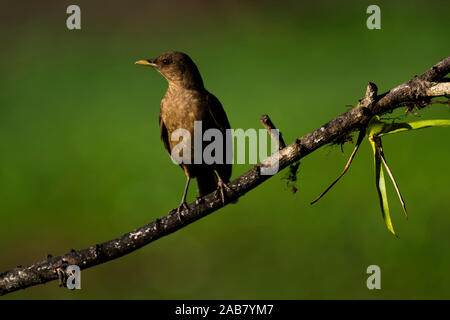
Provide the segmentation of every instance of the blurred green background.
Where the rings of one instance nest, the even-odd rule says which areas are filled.
[[[138,58],[153,58],[166,51],[186,51],[198,65],[208,89],[222,101],[233,128],[261,128],[258,117],[268,113],[289,143],[347,110],[363,96],[368,80],[377,84],[381,93],[419,74],[449,54],[449,1],[388,1],[318,2],[167,1],[163,3],[131,1],[47,1],[32,3],[1,0],[0,29],[0,222],[0,271],[42,260],[49,254],[57,255],[114,238],[166,214],[179,203],[185,180],[183,172],[171,162],[159,139],[157,112],[168,83],[155,71],[133,65]],[[1,299],[29,298],[84,299],[219,299],[223,298],[278,299],[425,299],[450,298],[450,265],[449,128],[437,128],[385,137],[385,153],[409,208],[409,221],[404,218],[392,185],[388,185],[394,226],[400,238],[393,237],[384,226],[375,189],[372,154],[365,141],[348,174],[315,206],[308,204],[341,172],[353,145],[323,147],[301,161],[297,194],[290,193],[282,172],[228,207],[129,255],[82,272],[82,290],[72,291],[58,287],[56,281],[10,294]],[[78,3],[82,13],[82,31],[69,31],[66,27],[66,7]],[[366,29],[366,9],[371,3],[381,6],[381,30]],[[381,266],[381,290],[366,289],[366,268],[373,264]],[[450,118],[448,106],[434,105],[419,112],[417,119]],[[234,165],[233,178],[245,172],[251,165]],[[401,109],[388,117],[414,120]],[[196,187],[190,189],[189,200],[195,199]]]

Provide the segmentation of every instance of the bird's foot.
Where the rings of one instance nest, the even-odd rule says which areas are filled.
[[[214,196],[217,198],[219,196],[219,192],[222,202],[222,204],[225,205],[225,200],[226,198],[224,190],[225,189],[231,193],[234,194],[235,192],[229,187],[227,183],[223,182],[223,180],[221,179],[219,179],[218,184],[218,186],[214,194]]]
[[[65,273],[62,268],[58,267],[56,270],[58,278],[58,283],[59,287],[65,286],[66,285],[67,277]]]
[[[189,208],[186,202],[184,200],[178,207],[176,212],[177,212],[178,217],[179,221],[183,221],[184,217],[183,219],[182,212],[184,211],[188,212],[189,210]]]

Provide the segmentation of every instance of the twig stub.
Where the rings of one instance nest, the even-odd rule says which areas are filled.
[[[278,130],[279,135],[278,137],[274,136],[272,130],[277,130],[277,129],[273,123],[268,115],[263,115],[259,117],[259,118],[261,122],[268,132],[274,142],[278,144],[278,149],[281,150],[285,148],[286,146],[282,136],[282,133]]]

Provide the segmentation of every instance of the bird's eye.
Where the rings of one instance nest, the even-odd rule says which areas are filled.
[[[163,61],[163,64],[167,65],[171,63],[170,62],[168,59],[163,59],[162,63]]]

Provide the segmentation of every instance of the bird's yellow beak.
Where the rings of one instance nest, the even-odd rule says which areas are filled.
[[[150,61],[152,60],[139,60],[134,63],[138,65],[149,66],[155,67],[158,66],[154,63]]]

